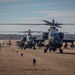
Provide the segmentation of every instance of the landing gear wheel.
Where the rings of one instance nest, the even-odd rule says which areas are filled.
[[[44,49],[44,53],[48,52],[47,51],[47,49]]]
[[[24,47],[24,51],[26,48],[27,47]]]
[[[36,50],[35,46],[34,49],[35,50]]]
[[[70,45],[71,48],[74,48],[74,45]]]
[[[62,55],[63,51],[63,50],[61,49],[59,50]]]
[[[64,48],[67,49],[67,46],[69,45],[64,45]]]
[[[49,52],[51,52],[51,49],[49,49]]]

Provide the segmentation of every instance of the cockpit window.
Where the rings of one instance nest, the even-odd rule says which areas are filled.
[[[51,36],[59,36],[59,34],[57,33],[51,33]]]
[[[51,36],[59,36],[58,31],[56,30],[52,30],[51,32]]]

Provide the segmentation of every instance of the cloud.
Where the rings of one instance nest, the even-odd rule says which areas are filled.
[[[46,11],[38,11],[33,13],[45,14],[50,17],[55,17],[68,16],[75,16],[75,10],[61,10],[63,11],[59,10],[53,11],[48,10],[50,11],[44,10]]]
[[[52,21],[53,17],[57,22],[64,23],[75,23],[75,10],[65,10],[61,11],[42,11],[32,12],[38,14],[39,13],[40,14],[44,14],[44,16],[40,16],[36,17],[38,16],[33,17],[29,17],[25,18],[27,17],[23,18],[25,17],[19,19],[19,22],[28,23],[45,23],[41,20],[45,20]]]
[[[0,2],[7,2],[16,1],[18,0],[0,0]]]
[[[44,18],[49,19],[47,20],[52,19],[54,18],[60,20],[58,21],[63,20],[63,22],[68,22],[66,21],[73,22],[75,23],[75,10],[61,10],[63,11],[60,10],[56,11],[58,10],[54,11],[48,10],[50,11],[44,10],[46,11],[39,11],[33,12],[39,14],[44,14],[45,15]]]
[[[34,2],[34,0],[25,0],[22,4],[18,2],[22,2],[24,0],[1,0],[0,2],[12,2],[16,1],[18,3],[13,4],[13,2],[10,6],[10,4],[2,6],[3,7],[7,7],[5,8],[9,7],[7,8],[12,7],[29,7],[40,6],[44,7],[42,6],[47,6],[51,7],[59,4],[56,2]]]
[[[32,1],[34,0],[0,0],[0,3],[9,2],[16,2],[14,1],[18,2],[20,1],[23,2],[21,1],[27,2]]]
[[[30,13],[29,15],[28,13],[28,16],[31,14],[32,16],[34,14],[36,16],[32,17],[28,17],[28,18],[24,17],[23,18],[21,17],[22,18],[17,17],[19,18],[19,22],[29,22],[27,23],[32,22],[30,23],[34,22],[32,23],[37,22],[41,22],[41,20],[45,19],[50,21],[51,20],[54,18],[55,19],[58,21],[60,21],[60,20],[64,22],[68,19],[70,21],[71,19],[71,22],[74,22],[75,18],[75,10],[61,10],[63,11],[59,10],[56,10],[52,9],[52,5],[54,7],[57,5],[58,8],[59,4],[61,5],[62,2],[41,2],[37,3],[38,2],[34,3],[32,3],[24,4],[26,3],[22,4],[18,3],[20,4],[17,3],[16,5],[16,3],[14,4],[9,5],[11,4],[7,5],[5,5],[1,7],[0,8],[1,8],[6,11],[0,13],[0,15],[4,16],[2,15],[6,16],[4,15],[11,15],[12,11],[10,9],[14,8],[12,9],[15,10],[15,9],[17,10],[12,12],[14,13],[19,12],[20,10],[19,6],[20,7],[23,7],[24,9],[24,10],[21,11],[22,13],[24,12],[26,13],[25,16],[27,13],[27,11]],[[20,0],[0,0],[0,2],[4,1],[2,2],[9,1],[22,1]],[[39,6],[43,6],[41,7],[40,8],[39,10],[38,9],[34,6],[37,6],[38,7]],[[42,10],[47,8],[48,7],[50,7],[50,8],[47,12],[47,10]],[[21,0],[24,1],[35,1],[33,0]],[[25,8],[26,7],[27,8],[27,7],[31,7],[29,8],[28,9],[28,10],[27,9],[25,12]],[[16,6],[17,8],[18,6],[19,10],[15,8]],[[44,8],[44,7],[46,6],[48,6],[46,8]],[[31,9],[32,6],[33,8],[34,9]],[[39,11],[40,9],[42,9],[41,11]],[[9,8],[6,10],[4,9]],[[38,11],[36,11],[36,9],[37,9]],[[43,14],[42,15],[42,16],[39,15]],[[35,10],[34,7],[36,8]],[[5,8],[2,8],[3,7]],[[53,10],[50,10],[51,9]]]
[[[41,20],[44,18],[42,17],[29,17],[25,18],[21,18],[20,17],[19,22],[24,23],[38,23],[41,22],[39,23],[43,22]]]

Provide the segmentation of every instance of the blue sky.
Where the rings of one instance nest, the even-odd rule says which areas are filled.
[[[56,22],[63,23],[75,23],[75,0],[0,0],[0,23],[43,23],[42,19],[43,20],[53,21],[51,20],[54,18]],[[34,30],[38,30],[47,31],[49,28],[49,26],[0,26],[0,31],[3,30],[20,30],[18,31],[23,30],[27,30],[29,29]],[[75,26],[71,26],[73,25],[69,26],[61,26],[64,28],[59,29],[59,31],[73,33],[74,35],[75,31]]]

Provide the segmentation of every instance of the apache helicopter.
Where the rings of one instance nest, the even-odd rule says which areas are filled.
[[[20,33],[25,33],[25,35],[20,39],[22,40],[15,42],[18,44],[16,45],[23,49],[29,48],[33,48],[35,50],[36,49],[35,44],[36,46],[35,39],[36,41],[36,37],[31,34],[32,33],[36,32],[40,33],[42,31],[31,31],[30,29],[27,31],[20,31]],[[29,34],[26,34],[27,33]]]
[[[44,52],[46,53],[49,48],[50,52],[52,51],[50,50],[56,51],[58,47],[61,54],[62,52],[63,54],[63,50],[60,48],[63,46],[63,42],[65,42],[65,43],[64,47],[67,48],[68,44],[67,46],[67,42],[71,42],[72,43],[70,47],[74,48],[72,47],[74,47],[74,43],[73,43],[75,40],[66,40],[68,39],[64,40],[63,37],[64,39],[64,33],[60,32],[59,33],[57,27],[60,28],[62,28],[58,25],[64,25],[60,23],[55,23],[54,19],[53,18],[52,23],[45,20],[42,20],[48,24],[45,25],[50,25],[50,30],[49,28],[48,32],[44,32],[43,35],[43,40],[37,40],[40,41],[41,41],[41,45],[42,43],[42,41],[45,40],[46,44],[45,45]],[[68,25],[68,24],[67,23],[67,25]]]

